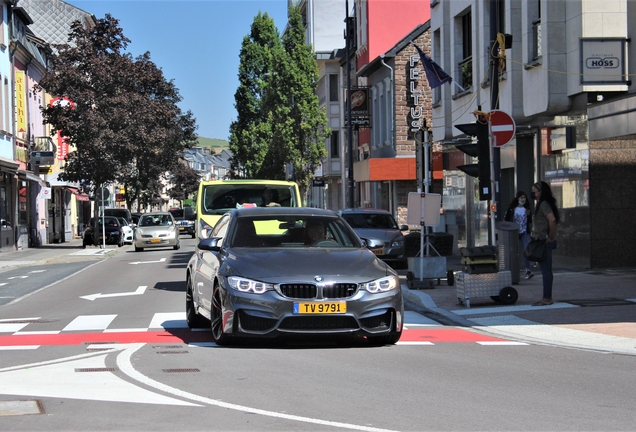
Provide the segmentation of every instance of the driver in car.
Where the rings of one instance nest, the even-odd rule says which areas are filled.
[[[306,225],[305,245],[312,246],[323,241],[327,240],[324,227],[321,221],[309,220]]]

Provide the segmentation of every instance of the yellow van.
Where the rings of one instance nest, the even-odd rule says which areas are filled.
[[[198,239],[206,238],[220,217],[229,210],[236,208],[262,206],[303,207],[298,185],[294,182],[273,180],[242,180],[217,180],[200,182],[197,196],[196,231]]]

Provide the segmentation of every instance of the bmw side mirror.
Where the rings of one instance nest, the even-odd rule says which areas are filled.
[[[220,244],[222,239],[218,237],[213,237],[215,238],[208,238],[200,240],[197,246],[198,249],[202,250],[215,251],[219,251],[220,249]]]

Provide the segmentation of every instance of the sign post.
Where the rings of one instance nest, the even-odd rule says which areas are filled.
[[[514,119],[506,112],[498,110],[492,110],[489,114],[489,134],[491,142],[489,147],[490,157],[490,167],[491,189],[493,196],[497,196],[495,192],[498,190],[494,169],[494,148],[503,146],[507,144],[514,138],[516,130],[516,125]],[[490,244],[496,247],[495,222],[498,203],[493,200],[490,205],[491,218],[490,219],[490,231],[491,235]]]

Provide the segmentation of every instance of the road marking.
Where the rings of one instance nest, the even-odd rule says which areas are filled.
[[[178,312],[174,313],[155,313],[151,322],[148,328],[188,328],[185,312]]]
[[[117,357],[117,365],[120,371],[136,381],[166,393],[171,394],[184,399],[228,409],[236,410],[242,412],[289,420],[318,425],[365,431],[376,431],[381,432],[389,430],[366,426],[330,421],[307,417],[298,416],[244,406],[220,401],[201,396],[174,388],[154,380],[142,374],[134,369],[130,360],[133,354],[144,345],[140,344],[136,346],[131,346],[120,353]]]
[[[31,273],[42,273],[47,271],[44,269],[40,270],[35,270],[28,272]]]
[[[107,352],[91,353],[87,355],[58,359],[51,361],[0,369],[0,394],[21,395],[35,397],[46,397],[103,401],[188,406],[202,406],[191,402],[180,400],[144,389],[119,377],[111,372],[99,373],[78,373],[75,369],[93,369],[106,367],[105,357],[126,347],[124,346]]]
[[[20,279],[25,279],[29,277],[26,275],[20,275],[22,276],[18,276],[8,277],[7,280]]]
[[[161,258],[160,260],[154,261],[140,261],[134,262],[128,263],[132,265],[151,263],[158,263],[165,262],[166,260],[166,258]]]
[[[40,347],[39,345],[22,345],[20,346],[0,346],[0,350],[27,350],[36,349]]]
[[[107,328],[117,315],[96,315],[78,316],[61,331],[94,330],[103,330]]]
[[[464,316],[471,315],[477,315],[499,313],[504,313],[508,314],[518,312],[533,310],[539,310],[549,308],[549,309],[572,308],[581,307],[574,304],[558,302],[548,306],[534,306],[528,305],[508,306],[486,307],[482,307],[450,310],[453,314]]]
[[[141,295],[145,293],[147,286],[139,286],[136,291],[132,292],[116,293],[105,294],[99,293],[86,296],[80,296],[80,298],[86,299],[92,301],[99,298],[106,298],[119,297],[137,295]]]

